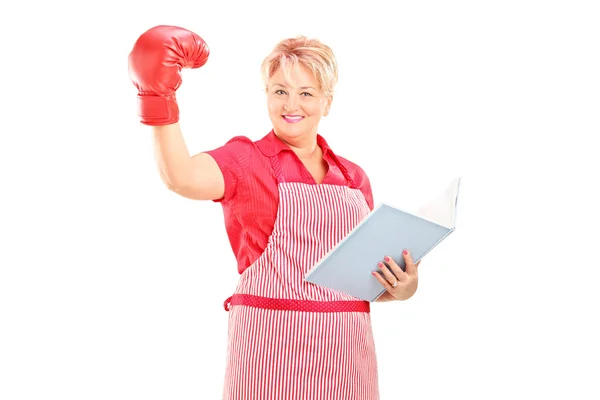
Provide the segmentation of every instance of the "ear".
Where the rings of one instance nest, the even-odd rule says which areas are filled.
[[[333,98],[333,96],[331,96],[327,99],[325,109],[323,115],[323,116],[327,116],[329,113],[331,105]]]

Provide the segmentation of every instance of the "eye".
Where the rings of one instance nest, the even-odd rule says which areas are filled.
[[[312,97],[312,94],[308,92],[302,92],[301,95],[307,97]]]
[[[278,95],[282,95],[286,93],[282,90],[280,88],[278,91],[277,89],[274,93]]]

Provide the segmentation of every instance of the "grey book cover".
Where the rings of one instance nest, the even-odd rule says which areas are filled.
[[[305,281],[339,291],[366,301],[373,302],[386,291],[381,284],[371,273],[379,270],[377,264],[388,254],[405,271],[405,266],[402,251],[408,248],[416,264],[420,260],[450,234],[455,230],[457,201],[460,183],[460,178],[455,178],[441,195],[414,213],[407,212],[386,203],[379,204],[343,239],[322,258],[305,276]]]

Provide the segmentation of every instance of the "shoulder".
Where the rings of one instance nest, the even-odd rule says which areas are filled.
[[[374,208],[374,201],[370,179],[364,169],[358,164],[338,155],[336,155],[337,158],[347,171],[354,182],[356,188],[360,190],[363,194],[368,205],[371,210]]]
[[[257,158],[260,154],[255,142],[246,136],[240,135],[231,138],[224,144],[218,147],[204,152],[215,160],[222,174],[225,188],[223,197],[218,201],[228,201],[232,200],[245,192],[244,183],[249,174],[253,173],[252,168],[258,168]]]
[[[248,137],[243,135],[238,135],[230,138],[225,144],[207,152],[211,152],[220,151],[224,149],[238,149],[246,151],[250,151],[256,148],[256,143]]]
[[[326,152],[330,152],[342,165],[349,173],[357,185],[359,185],[359,182],[367,181],[368,183],[369,179],[364,169],[354,162],[345,157],[340,156],[338,153],[333,150],[327,141],[322,135],[318,134],[317,137],[317,143],[323,148],[327,149]]]
[[[369,178],[366,172],[361,166],[356,163],[336,154],[336,156],[342,165],[346,168],[350,175],[355,181],[356,185],[360,185],[364,183],[369,185]]]
[[[206,151],[206,153],[213,157],[221,167],[229,164],[248,165],[252,160],[258,151],[255,141],[246,136],[240,135],[239,136],[235,136],[228,140],[225,144],[213,149]]]

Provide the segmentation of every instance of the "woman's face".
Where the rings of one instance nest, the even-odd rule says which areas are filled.
[[[318,84],[310,70],[299,64],[290,71],[292,82],[286,81],[283,71],[279,69],[269,80],[267,86],[267,100],[269,116],[273,124],[275,133],[285,140],[316,136],[320,119],[328,113],[332,98],[326,98],[319,89]]]

